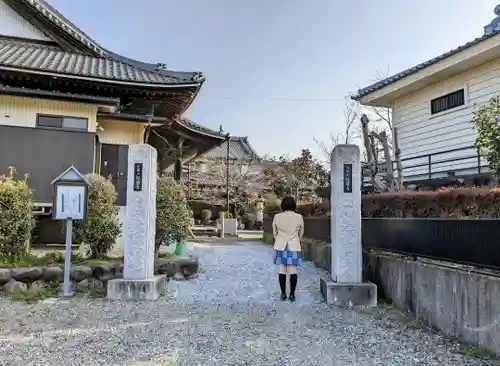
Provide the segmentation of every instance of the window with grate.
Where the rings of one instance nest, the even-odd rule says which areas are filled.
[[[456,91],[440,97],[431,100],[431,115],[435,114],[451,109],[461,106],[465,104],[465,89],[461,89]]]
[[[39,114],[37,117],[37,127],[51,128],[55,128],[59,129],[77,131],[88,131],[88,119],[79,117],[58,116],[50,115],[43,115]]]

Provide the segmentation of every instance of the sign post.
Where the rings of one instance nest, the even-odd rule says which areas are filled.
[[[63,297],[72,297],[73,293],[71,289],[70,275],[71,271],[72,236],[73,220],[84,220],[87,212],[87,205],[88,187],[89,183],[83,175],[73,166],[71,166],[51,182],[54,188],[53,211],[53,220],[66,220],[66,232],[65,255],[63,291]]]

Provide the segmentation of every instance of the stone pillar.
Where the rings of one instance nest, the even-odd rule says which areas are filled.
[[[118,300],[155,300],[165,291],[166,281],[165,276],[154,276],[155,254],[156,196],[157,172],[157,152],[152,146],[145,144],[129,146],[128,161],[127,201],[125,224],[123,228],[124,246],[124,274],[123,279],[115,279],[108,282],[108,298]]]
[[[327,303],[342,306],[377,306],[377,293],[375,284],[362,282],[361,212],[361,174],[360,153],[358,145],[337,145],[332,152],[331,157],[331,271],[330,278],[321,280],[321,291]]]
[[[332,250],[331,261],[331,280],[340,283],[358,283],[362,281],[361,223],[361,179],[360,156],[359,148],[355,145],[341,145],[334,149],[331,155],[331,182],[335,182],[331,189],[331,246]]]

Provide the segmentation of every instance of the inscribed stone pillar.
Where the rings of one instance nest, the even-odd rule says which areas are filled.
[[[331,157],[331,252],[331,280],[340,283],[361,283],[362,277],[361,219],[361,172],[359,147],[355,145],[338,145],[333,150]]]
[[[154,273],[154,261],[156,213],[157,160],[157,151],[151,146],[147,144],[130,145],[128,157],[127,205],[124,232],[124,280],[139,280],[152,278]]]

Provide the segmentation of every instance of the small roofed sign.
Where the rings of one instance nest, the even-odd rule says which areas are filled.
[[[344,164],[343,167],[343,192],[346,193],[352,193],[352,164]]]
[[[53,218],[57,220],[82,220],[85,218],[87,202],[87,190],[89,182],[86,179],[75,167],[72,166],[52,181],[54,188]]]
[[[138,192],[142,191],[143,177],[143,163],[134,163],[134,181],[133,190]]]

